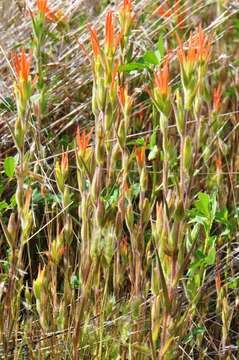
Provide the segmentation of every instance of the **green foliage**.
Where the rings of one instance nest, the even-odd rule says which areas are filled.
[[[4,167],[5,173],[10,179],[13,178],[15,171],[15,170],[17,163],[16,158],[12,157],[7,157],[4,161]]]
[[[33,5],[32,14],[18,15],[24,32],[9,49],[3,36],[2,53],[15,49],[20,57],[21,48],[27,48],[27,56],[33,56],[28,76],[25,80],[24,55],[19,61],[9,60],[14,73],[6,96],[4,85],[0,101],[3,142],[0,184],[0,357],[62,359],[161,359],[225,357],[235,356],[239,275],[237,267],[238,248],[237,243],[239,213],[238,200],[237,66],[238,8],[229,14],[225,1],[218,0],[214,3],[203,0],[199,7],[197,1],[139,1],[126,1],[114,7],[112,14],[106,10],[107,23],[88,14],[82,5],[62,3],[62,13],[49,8],[40,10]],[[94,2],[94,15],[106,7],[110,1]],[[5,66],[1,74],[5,82]],[[18,14],[11,21],[17,21]],[[29,37],[30,21],[32,29]]]

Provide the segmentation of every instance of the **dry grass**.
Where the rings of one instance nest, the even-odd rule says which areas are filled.
[[[155,50],[159,38],[163,47],[172,49],[170,60],[170,112],[166,117],[152,90],[154,73],[159,66],[151,65],[143,69],[119,74],[115,85],[125,89],[125,78],[129,86],[129,99],[133,99],[133,106],[126,115],[118,97],[112,111],[112,125],[107,133],[104,124],[109,94],[101,108],[97,70],[93,73],[91,63],[82,49],[82,44],[93,61],[87,23],[94,24],[103,45],[105,17],[109,9],[93,1],[48,1],[51,9],[63,9],[67,17],[67,25],[61,28],[53,22],[47,25],[48,35],[42,47],[46,55],[42,68],[48,100],[47,109],[40,115],[40,126],[34,117],[33,102],[31,98],[23,117],[30,125],[24,137],[24,148],[19,150],[11,130],[16,128],[17,118],[21,117],[17,111],[14,89],[15,73],[10,59],[13,49],[33,47],[31,18],[27,14],[24,1],[2,2],[2,21],[0,25],[0,124],[1,204],[5,201],[9,205],[14,194],[20,192],[20,201],[0,211],[2,230],[0,234],[1,261],[0,268],[0,325],[1,357],[5,359],[156,359],[236,359],[238,351],[238,205],[239,144],[238,73],[238,1],[180,0],[181,21],[175,21],[175,15],[163,17],[153,13],[159,3],[167,9],[167,1],[156,2],[149,0],[134,1],[133,7],[135,19],[128,43],[121,46],[116,55],[120,64],[137,63],[149,51]],[[190,31],[194,31],[201,22],[207,37],[212,36],[212,55],[202,82],[197,79],[197,66],[193,75],[199,85],[191,107],[185,111],[185,95],[177,55],[176,31],[182,36],[186,49]],[[87,149],[76,152],[75,134],[77,126],[88,132],[92,126],[95,131]],[[4,169],[4,160],[19,153],[18,167],[13,179],[8,178]],[[176,95],[177,87],[184,102],[183,117],[186,124],[181,134],[176,119],[179,107]],[[222,83],[222,103],[217,114],[213,112],[213,90]],[[92,112],[92,91],[93,85],[98,95],[96,109]],[[133,43],[133,57],[127,61],[129,43]],[[37,58],[35,55],[31,73],[36,73]],[[124,121],[125,125],[125,138],[119,127]],[[29,228],[24,234],[24,225],[28,220]],[[108,87],[104,83],[103,90],[107,95]],[[111,7],[117,14],[119,5]],[[153,149],[157,153],[150,159]],[[202,192],[206,197],[199,201]],[[152,91],[145,91],[146,84]]]

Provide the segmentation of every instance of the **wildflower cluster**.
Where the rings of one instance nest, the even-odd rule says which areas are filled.
[[[210,59],[211,54],[211,50],[212,38],[206,36],[204,31],[200,25],[195,34],[191,33],[189,38],[187,50],[184,49],[181,39],[177,35],[178,43],[178,48],[177,53],[180,64],[182,84],[183,84],[184,95],[185,109],[187,110],[191,109],[192,102],[197,93],[201,89],[206,72],[207,66]]]
[[[232,349],[229,345],[231,324],[233,317],[232,295],[237,296],[236,281],[227,286],[226,277],[233,278],[235,270],[230,261],[222,261],[225,252],[227,260],[237,228],[236,206],[237,146],[238,138],[233,115],[222,121],[222,110],[237,102],[235,96],[226,101],[223,80],[228,70],[208,72],[212,53],[212,38],[200,25],[183,44],[182,29],[187,28],[188,18],[182,18],[187,2],[183,0],[171,1],[146,2],[151,12],[148,17],[141,13],[140,2],[123,0],[119,6],[107,11],[103,29],[90,25],[85,27],[90,39],[92,55],[87,54],[85,47],[81,46],[91,63],[91,67],[71,65],[78,47],[71,48],[76,32],[58,38],[59,25],[65,13],[53,10],[47,0],[37,0],[31,13],[32,33],[29,51],[21,50],[13,54],[12,63],[15,75],[14,90],[17,108],[15,121],[8,123],[17,151],[15,173],[8,176],[7,161],[4,161],[6,191],[0,188],[0,196],[9,192],[9,184],[15,187],[11,202],[0,202],[1,250],[4,254],[0,267],[1,282],[0,291],[0,338],[6,358],[16,346],[15,356],[20,356],[25,344],[30,357],[71,358],[75,360],[86,358],[128,358],[177,359],[188,354],[197,356],[202,347],[203,357],[209,349],[230,356]],[[74,101],[69,101],[70,109],[62,118],[62,103],[68,106],[63,93],[56,111],[47,112],[48,107],[54,108],[57,99],[53,95],[57,82],[51,92],[49,59],[58,40],[62,42],[57,51],[66,46],[66,55],[58,57],[59,63],[69,62],[69,67],[55,65],[54,80],[67,75],[66,85]],[[88,85],[92,94],[92,112],[84,124],[75,124],[74,105],[79,95],[69,80],[74,72],[78,81],[83,67],[90,70]],[[46,122],[55,130],[55,126],[70,118],[66,125],[72,129],[57,142],[43,130]],[[151,8],[163,19],[152,28],[152,38],[143,41],[144,33],[133,29],[134,25],[147,26],[149,20],[155,21]],[[206,321],[206,316],[212,314],[213,301],[218,324]],[[153,47],[142,54],[143,42],[145,47],[151,42]],[[210,340],[215,335],[217,341],[208,343],[204,328]],[[210,284],[212,292],[204,291]],[[75,24],[73,15],[69,23]],[[54,144],[58,150],[52,154]],[[58,31],[50,36],[51,29]],[[226,166],[231,170],[225,175]],[[232,198],[233,206],[229,207]]]

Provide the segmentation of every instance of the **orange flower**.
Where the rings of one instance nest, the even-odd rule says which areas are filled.
[[[211,37],[207,37],[204,32],[204,31],[200,25],[197,29],[196,34],[194,35],[190,34],[190,37],[188,43],[188,48],[187,52],[183,49],[183,45],[182,42],[177,33],[176,33],[178,44],[178,48],[177,52],[179,61],[181,65],[185,65],[192,66],[198,62],[203,62],[207,63],[210,59],[211,51]]]
[[[205,34],[204,30],[203,30],[201,25],[200,25],[197,30],[197,32],[195,36],[195,45],[197,49],[198,55],[199,60],[201,61],[208,62],[210,59],[211,53],[211,49],[212,37],[207,37]]]
[[[133,103],[133,99],[132,96],[129,96],[128,91],[128,84],[126,84],[125,87],[119,85],[118,88],[118,96],[119,102],[121,106],[122,110],[124,114],[128,119],[128,117],[131,112]]]
[[[142,168],[144,166],[145,160],[145,147],[141,147],[135,146],[135,152],[137,161],[140,168]]]
[[[56,21],[61,22],[63,23],[67,21],[67,19],[62,10],[58,9],[60,10],[58,10],[54,13],[54,17]]]
[[[160,94],[160,95],[167,96],[169,95],[169,63],[168,56],[167,56],[164,63],[163,67],[155,73],[155,77],[154,79],[155,85]]]
[[[26,191],[25,198],[25,202],[24,207],[26,211],[29,211],[30,205],[32,194],[32,189],[30,188]]]
[[[98,56],[100,53],[100,48],[97,32],[95,27],[93,26],[89,26],[90,35],[92,47],[93,52],[95,56]]]
[[[183,48],[183,46],[182,42],[177,33],[176,34],[176,35],[178,43],[178,47],[177,52],[179,61],[182,66],[188,65],[191,66],[195,64],[198,58],[197,56],[197,52],[194,43],[192,34],[191,32],[188,44],[188,49],[187,53]]]
[[[131,13],[132,11],[132,1],[130,0],[124,0],[121,4],[119,8],[119,17],[122,31],[122,35],[127,36],[130,30],[134,17]]]
[[[50,10],[48,7],[48,0],[37,0],[36,5],[39,12],[43,14],[51,21],[55,21],[56,17],[55,19],[55,14],[51,11]]]
[[[65,254],[65,247],[63,246],[61,247],[60,247],[58,251],[59,251],[59,255],[62,256]]]
[[[119,34],[118,32],[118,34],[114,41],[114,49],[116,50],[118,47],[122,39],[123,35],[122,31],[121,30]]]
[[[121,105],[124,106],[125,104],[125,89],[121,86],[119,86],[118,91],[118,97]]]
[[[219,172],[220,171],[222,170],[222,162],[220,158],[216,158],[215,162],[216,168]]]
[[[163,65],[155,74],[154,77],[154,83],[153,92],[149,91],[149,95],[153,98],[158,110],[167,117],[169,114],[171,110],[170,94],[169,79],[169,52],[165,57]]]
[[[47,4],[47,0],[37,0],[36,4],[39,11],[40,12],[45,13],[48,9]]]
[[[16,74],[20,80],[24,81],[28,81],[30,70],[31,65],[32,61],[32,50],[30,53],[29,58],[28,60],[24,48],[23,50],[22,48],[20,56],[15,53],[13,54],[12,59],[13,65],[15,69]]]
[[[123,2],[120,7],[121,10],[126,14],[131,12],[132,8],[132,4],[131,0],[123,0]]]
[[[114,27],[113,14],[111,10],[107,13],[105,25],[105,45],[106,51],[111,53],[116,51],[115,50],[118,48],[120,41],[121,43],[122,36],[122,32],[119,33],[115,39],[114,32]]]
[[[105,45],[107,50],[112,49],[114,37],[114,32],[113,19],[113,15],[111,9],[107,14],[106,18],[105,29]]]
[[[222,93],[221,92],[221,84],[220,83],[217,87],[217,88],[214,89],[213,94],[213,110],[217,113],[220,108],[222,103],[221,98]]]
[[[66,173],[68,173],[69,163],[68,156],[68,152],[63,152],[62,154],[61,165],[61,169],[62,173],[68,174]]]
[[[77,130],[76,139],[76,140],[79,152],[83,155],[85,152],[88,146],[94,129],[92,128],[90,132],[86,135],[86,133],[85,128],[81,134],[78,126]]]
[[[114,40],[114,33],[113,14],[111,10],[107,13],[106,17],[105,28],[105,46],[106,52],[112,54],[117,48],[122,38],[122,33],[120,32]],[[100,54],[100,45],[98,37],[96,28],[93,26],[88,26],[90,33],[91,42],[94,55],[97,56]]]

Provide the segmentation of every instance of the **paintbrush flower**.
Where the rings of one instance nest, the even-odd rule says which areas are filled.
[[[19,55],[16,53],[13,54],[12,59],[13,65],[17,76],[19,80],[27,82],[29,78],[31,64],[32,62],[32,53],[31,51],[28,59],[24,49],[22,49],[20,54]]]
[[[221,106],[222,102],[221,98],[222,96],[222,92],[221,85],[220,83],[217,87],[217,88],[214,89],[213,94],[213,110],[216,112],[218,112]]]
[[[170,97],[169,76],[169,56],[168,53],[164,60],[163,66],[156,71],[154,75],[154,80],[153,97],[157,107],[161,113],[163,113],[166,117],[169,115],[170,109]],[[152,92],[149,93],[152,94]]]
[[[27,56],[25,51],[23,48],[19,54],[15,53],[12,54],[12,62],[16,77],[15,88],[16,99],[17,101],[17,105],[19,112],[20,117],[26,112],[27,104],[31,96],[33,87],[37,80],[37,76],[32,82],[30,74],[30,70],[32,62],[32,52]]]
[[[100,46],[98,37],[97,32],[95,26],[88,26],[90,33],[90,37],[93,53],[96,58],[99,54],[100,56]]]
[[[124,0],[121,4],[119,8],[119,18],[123,35],[127,37],[133,24],[134,16],[132,12],[132,1],[130,0]]]
[[[136,159],[138,164],[139,168],[143,168],[145,163],[145,147],[141,147],[135,146],[134,150],[135,150]]]
[[[48,0],[37,0],[36,2],[36,6],[39,13],[43,14],[47,19],[51,21],[55,21],[56,20],[55,15],[55,13],[50,10],[48,6]]]
[[[157,90],[161,96],[163,96],[168,97],[169,93],[169,68],[168,59],[167,57],[162,68],[155,72],[154,83]]]
[[[178,58],[180,65],[188,76],[193,72],[197,64],[204,64],[209,62],[211,53],[211,37],[206,36],[204,31],[200,25],[197,29],[194,35],[191,33],[189,38],[187,50],[185,50],[183,46],[182,41],[176,33],[178,43],[178,47],[177,52]]]
[[[80,134],[80,130],[79,127],[77,128],[76,141],[79,155],[83,156],[85,153],[91,139],[92,134],[94,129],[92,128],[88,134],[86,134],[86,130],[84,129]]]
[[[111,10],[107,13],[106,17],[105,28],[105,45],[106,51],[107,53],[111,52],[112,53],[113,44],[114,40],[114,32],[113,15]]]

